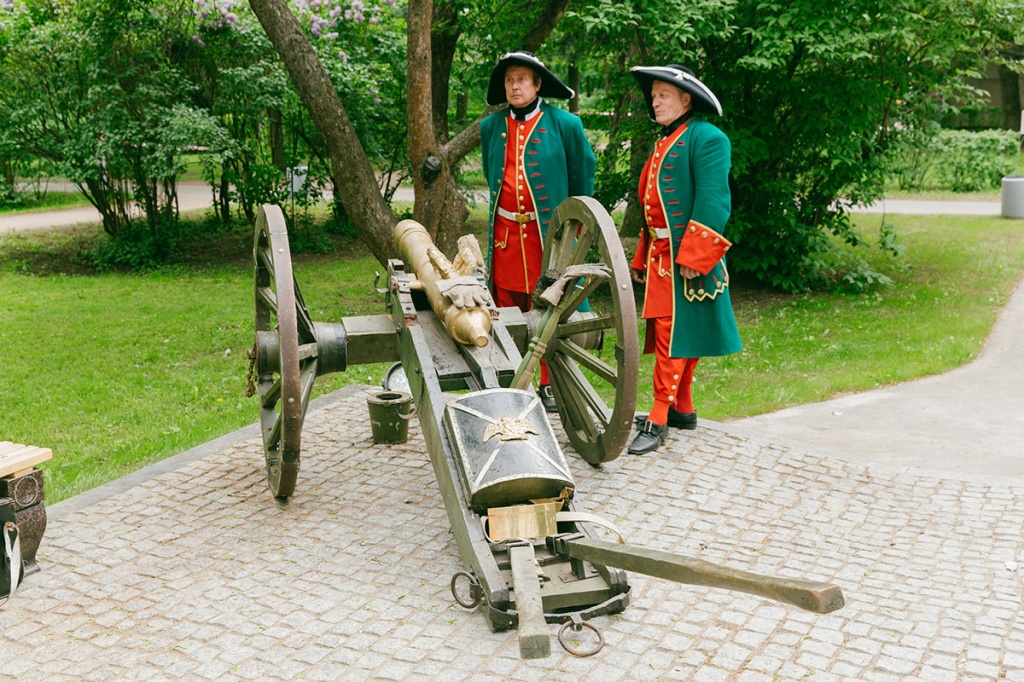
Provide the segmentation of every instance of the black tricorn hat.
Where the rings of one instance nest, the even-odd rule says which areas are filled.
[[[554,75],[534,54],[524,51],[516,51],[502,55],[492,72],[489,83],[486,101],[490,106],[506,103],[507,97],[504,84],[505,72],[508,67],[516,65],[531,68],[537,76],[541,78],[541,86],[538,94],[542,97],[558,99],[570,99],[575,96],[575,92]]]
[[[691,95],[691,104],[694,111],[709,114],[722,115],[722,108],[717,98],[711,90],[698,79],[694,75],[690,69],[676,64],[648,67],[641,66],[631,67],[631,72],[639,83],[644,96],[651,119],[655,121],[651,89],[654,81],[662,81],[675,86]]]

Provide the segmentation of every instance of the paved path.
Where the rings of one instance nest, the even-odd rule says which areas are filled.
[[[942,681],[1024,679],[1024,535],[1024,483],[999,477],[971,481],[917,473],[895,466],[852,462],[707,421],[694,432],[674,433],[663,455],[621,458],[598,469],[571,457],[580,507],[616,521],[631,543],[669,550],[747,570],[835,582],[845,591],[847,606],[824,617],[737,593],[677,585],[632,574],[632,603],[621,616],[597,618],[608,645],[596,656],[579,660],[555,646],[550,659],[520,660],[515,632],[491,633],[481,613],[463,611],[450,598],[448,580],[462,567],[418,428],[405,445],[373,446],[361,390],[349,388],[313,407],[304,428],[304,457],[297,493],[286,506],[273,501],[264,481],[261,446],[253,428],[54,507],[38,560],[43,567],[0,612],[0,671],[16,680],[567,680],[793,680]]]
[[[579,660],[556,647],[548,660],[523,661],[513,632],[491,633],[482,614],[463,611],[451,599],[448,581],[462,567],[418,427],[405,445],[372,445],[364,397],[357,386],[321,399],[310,409],[303,432],[304,454],[297,493],[287,505],[276,504],[266,487],[258,431],[252,426],[48,509],[51,520],[38,555],[41,568],[0,612],[0,675],[19,680],[577,680],[812,680],[905,681],[1024,680],[1024,485],[1014,440],[1021,409],[1021,294],[1018,290],[978,361],[947,375],[839,400],[790,421],[783,413],[727,424],[703,421],[695,432],[673,432],[665,452],[649,457],[623,457],[598,469],[571,458],[580,507],[615,521],[631,543],[674,551],[745,570],[836,582],[846,594],[846,608],[822,617],[756,598],[631,575],[632,603],[621,616],[597,618],[608,645],[596,656]],[[896,444],[915,444],[924,424],[935,456],[923,463],[897,453]],[[785,423],[832,433],[825,446],[778,430]],[[874,403],[874,421],[843,430],[861,404]],[[862,453],[853,450],[878,432],[884,437]],[[999,417],[980,425],[980,403]],[[943,440],[969,455],[937,448]],[[1001,459],[982,465],[998,449]]]
[[[0,234],[31,230],[43,230],[77,225],[98,223],[102,220],[99,212],[90,205],[53,211],[26,213],[0,216]],[[212,196],[210,188],[206,183],[184,182],[178,185],[179,209],[182,213],[212,207]],[[393,198],[400,201],[413,201],[414,195],[412,188],[398,188]],[[66,184],[51,185],[51,190],[68,192],[77,191],[73,186]],[[478,202],[486,198],[485,192],[470,193]]]
[[[927,215],[931,214],[944,215],[1001,215],[1001,201],[944,201],[885,199],[869,206],[851,208],[853,212],[908,214]]]
[[[884,462],[925,470],[935,470],[950,474],[1012,477],[1024,481],[1024,284],[1020,284],[1009,300],[977,359],[945,374],[744,419],[730,423],[776,440],[792,439],[865,462]]]
[[[855,212],[884,212],[900,214],[996,215],[1001,215],[1001,205],[1000,201],[941,201],[895,200],[890,199],[865,207],[851,208]],[[100,215],[93,207],[87,206],[47,212],[0,216],[0,233],[50,228],[100,222]],[[204,183],[189,182],[178,185],[180,211],[189,211],[207,208],[212,205],[212,196],[209,186]],[[399,188],[395,194],[395,200],[412,201],[414,197],[411,188]],[[55,185],[52,189],[62,191],[75,191],[74,187],[66,185]],[[477,201],[485,201],[486,192],[478,192],[474,194]]]
[[[101,216],[93,206],[82,206],[54,211],[27,213],[0,216],[0,234],[30,230],[48,229],[85,224],[93,224],[101,222]],[[187,182],[178,184],[179,210],[183,212],[209,208],[212,204],[212,197],[210,187],[204,183]],[[50,187],[54,191],[76,191],[73,186],[64,184]]]

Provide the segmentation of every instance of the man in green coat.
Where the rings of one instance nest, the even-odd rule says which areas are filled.
[[[663,128],[641,176],[639,190],[644,210],[645,225],[631,266],[635,280],[645,285],[643,317],[647,320],[646,353],[655,352],[654,403],[650,414],[637,416],[641,429],[627,450],[632,454],[645,454],[658,448],[664,441],[668,428],[696,429],[697,421],[691,389],[695,369],[700,357],[726,355],[742,349],[730,299],[725,254],[732,244],[723,236],[732,205],[728,181],[731,149],[728,137],[701,115],[723,113],[715,95],[685,67],[672,64],[662,67],[635,67],[631,69],[645,96],[651,117]]]
[[[492,72],[487,97],[489,106],[508,102],[509,107],[492,114],[480,124],[483,172],[489,188],[488,265],[492,295],[498,307],[516,306],[527,312],[531,306],[531,294],[540,276],[544,237],[555,208],[569,196],[592,196],[596,166],[595,157],[578,117],[545,102],[544,98],[570,99],[575,93],[566,86],[533,54],[520,51],[502,55]],[[546,365],[542,363],[538,390],[546,411],[553,412],[556,408]]]

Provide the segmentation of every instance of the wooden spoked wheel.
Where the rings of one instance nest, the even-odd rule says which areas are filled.
[[[613,460],[621,454],[632,431],[638,387],[639,354],[636,310],[628,263],[612,218],[599,202],[589,197],[571,197],[556,208],[546,235],[542,264],[545,273],[563,273],[568,266],[594,262],[604,263],[612,273],[605,291],[602,279],[586,277],[578,281],[559,322],[555,336],[544,354],[561,420],[572,446],[585,461],[594,465]],[[594,351],[586,350],[577,339],[596,333],[603,335],[603,345]],[[589,296],[592,313],[569,317]]]
[[[266,205],[261,208],[256,223],[254,245],[255,275],[255,317],[256,339],[254,350],[256,380],[268,483],[274,497],[285,498],[293,494],[299,468],[302,424],[316,375],[318,357],[314,328],[294,277],[284,215],[278,206]]]

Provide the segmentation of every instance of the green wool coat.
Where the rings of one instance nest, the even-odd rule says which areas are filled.
[[[592,196],[596,169],[596,158],[586,137],[580,117],[541,101],[541,118],[527,144],[523,162],[527,172],[527,183],[538,217],[543,238],[555,208],[569,196]],[[483,172],[488,185],[490,205],[487,244],[488,272],[491,268],[492,260],[494,222],[503,179],[508,127],[508,109],[502,109],[486,118],[481,124],[481,147]]]
[[[708,227],[723,236],[731,208],[731,197],[728,181],[731,159],[731,146],[727,137],[716,126],[695,114],[669,151],[657,179],[658,190],[669,225],[672,260],[677,263],[684,234],[689,227]],[[678,266],[673,268],[673,323],[670,352],[672,357],[691,358],[726,355],[743,350],[731,303],[725,256],[706,274],[693,279],[682,278]]]

